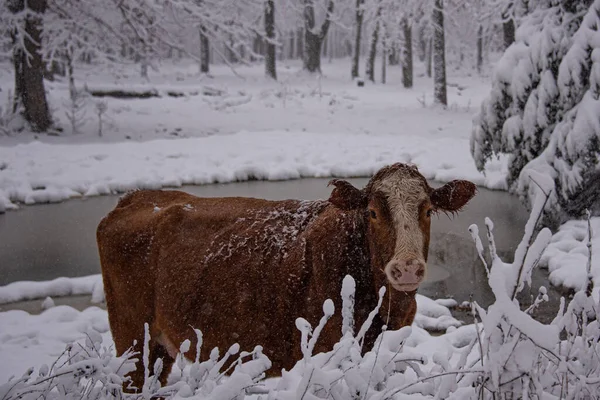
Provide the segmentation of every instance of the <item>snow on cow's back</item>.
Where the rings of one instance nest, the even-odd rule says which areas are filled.
[[[249,255],[259,252],[268,256],[286,258],[289,247],[298,242],[300,236],[318,217],[330,203],[324,200],[308,201],[288,200],[279,202],[273,202],[271,207],[266,207],[254,209],[249,207],[246,214],[237,218],[233,224],[216,233],[210,245],[205,258],[206,263],[229,259],[234,253],[245,252]]]

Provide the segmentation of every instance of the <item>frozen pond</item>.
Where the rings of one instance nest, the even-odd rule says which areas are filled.
[[[0,285],[21,280],[47,280],[62,276],[76,277],[99,273],[100,269],[95,240],[95,231],[100,219],[116,205],[119,195],[72,200],[61,203],[30,206],[23,206],[20,210],[0,215]],[[469,299],[470,295],[482,304],[489,304],[493,299],[485,279],[485,272],[478,259],[467,228],[471,223],[477,223],[484,233],[483,221],[486,216],[494,220],[497,249],[502,256],[511,255],[520,240],[528,213],[516,198],[504,192],[492,191],[480,188],[478,194],[467,206],[463,212],[452,218],[442,214],[433,219],[427,282],[418,291],[433,298],[452,297],[460,302]],[[327,198],[332,190],[326,186],[329,179],[301,179],[289,181],[257,181],[199,186],[188,186],[181,189],[197,195],[209,197],[232,196],[243,196],[273,199],[312,199]],[[538,272],[534,280],[534,287],[545,282],[545,272]],[[349,179],[356,187],[363,187],[368,179]],[[434,182],[432,186],[436,187],[442,185]]]

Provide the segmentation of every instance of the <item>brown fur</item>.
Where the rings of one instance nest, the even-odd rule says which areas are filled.
[[[187,357],[194,358],[196,337],[192,328],[202,329],[204,337],[201,357],[206,359],[212,348],[219,347],[223,351],[236,342],[247,351],[260,344],[273,363],[272,374],[278,374],[282,368],[290,369],[300,357],[300,335],[294,324],[296,317],[303,317],[315,326],[322,314],[322,304],[328,298],[334,301],[337,311],[321,334],[314,352],[328,351],[341,336],[340,293],[343,278],[348,273],[356,279],[356,322],[359,327],[376,304],[378,288],[387,284],[384,269],[395,253],[397,235],[386,197],[374,189],[374,182],[398,171],[421,177],[416,168],[398,164],[379,171],[363,191],[344,181],[331,181],[335,186],[330,201],[271,201],[247,198],[199,198],[179,191],[139,191],[126,195],[112,212],[100,222],[97,235],[110,324],[118,355],[137,342],[135,349],[141,352],[144,335],[144,322],[150,323],[150,364],[161,356],[165,365],[160,381],[165,382],[173,362],[173,356],[181,342],[190,338],[192,345]],[[367,337],[365,347],[369,348],[384,322],[393,330],[411,324],[416,312],[415,292],[400,292],[388,289],[381,311]],[[422,204],[416,218],[423,235],[422,252],[426,260],[429,239],[429,219],[426,208],[432,207],[455,211],[438,200],[438,204]],[[131,376],[136,387],[143,384],[143,370],[139,368]],[[435,192],[421,176],[424,190],[429,195]],[[464,206],[455,202],[449,206]]]

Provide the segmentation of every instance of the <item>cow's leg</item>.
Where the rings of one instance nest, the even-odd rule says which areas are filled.
[[[150,351],[149,358],[151,371],[153,371],[154,365],[157,359],[162,359],[163,366],[159,378],[160,383],[163,387],[167,384],[167,380],[170,373],[175,360],[169,353],[169,351],[161,344],[157,342],[153,342],[150,347]]]
[[[105,277],[104,282],[104,287],[106,299],[106,303],[111,332],[115,345],[116,354],[120,356],[130,349],[137,354],[132,357],[137,359],[135,371],[130,372],[127,376],[130,380],[123,383],[123,389],[127,392],[141,392],[144,381],[144,370],[142,361],[143,357],[144,333],[144,319],[148,319],[148,313],[142,313],[133,306],[130,301],[122,296],[123,291],[118,291],[114,289],[113,282]]]
[[[115,343],[116,352],[119,357],[128,350],[132,350],[134,354],[132,358],[137,359],[135,366],[135,370],[130,372],[126,376],[126,380],[123,384],[123,388],[126,393],[141,393],[144,381],[143,351],[144,341],[144,333],[143,329],[138,331],[137,335],[133,334],[130,330],[117,328],[116,324],[111,323],[111,329]]]
[[[148,344],[149,350],[148,359],[149,363],[148,367],[149,371],[150,379],[152,379],[155,364],[158,359],[162,359],[163,365],[161,372],[158,378],[161,386],[165,386],[174,362],[174,358],[170,355],[168,350],[157,340],[160,336],[156,338],[151,336]],[[143,362],[144,339],[140,340],[136,339],[136,343],[133,349],[138,354],[134,357],[138,359],[136,366],[136,370],[129,373],[128,376],[131,380],[131,389],[128,389],[129,383],[124,384],[124,388],[128,392],[141,393],[144,384],[145,370]],[[144,337],[142,332],[142,338]]]

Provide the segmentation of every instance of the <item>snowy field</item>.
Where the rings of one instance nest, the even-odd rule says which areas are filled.
[[[426,178],[438,180],[467,179],[491,189],[504,189],[505,161],[491,162],[485,175],[477,172],[468,150],[473,115],[490,89],[487,78],[449,75],[449,108],[445,110],[432,106],[432,84],[427,77],[418,77],[412,90],[401,88],[399,69],[390,68],[387,85],[377,84],[359,88],[349,81],[349,62],[325,63],[323,79],[300,75],[296,64],[280,68],[280,83],[264,80],[262,67],[241,67],[237,71],[243,78],[234,76],[226,67],[214,67],[211,77],[199,77],[196,65],[164,66],[144,83],[133,68],[125,67],[102,72],[92,69],[79,68],[77,85],[92,90],[153,90],[158,93],[177,92],[184,96],[129,100],[88,98],[86,120],[79,133],[71,133],[64,117],[66,83],[57,81],[49,85],[50,101],[66,129],[61,136],[39,136],[24,133],[13,137],[0,136],[0,209],[12,210],[27,204],[62,201],[74,197],[99,195],[136,188],[153,188],[255,179],[277,180],[329,176],[368,176],[384,165],[395,162],[415,163]],[[105,310],[93,306],[81,312],[66,306],[52,307],[52,300],[44,302],[48,310],[37,316],[21,311],[0,312],[0,384],[13,375],[19,376],[28,368],[52,363],[72,340],[83,344],[89,331],[100,333],[106,347],[112,344]],[[428,370],[449,368],[438,354],[454,355],[452,366],[457,364],[458,352],[471,346],[465,354],[465,363],[478,337],[474,324],[461,327],[442,303],[419,297],[419,313],[409,337],[403,341],[406,353],[428,356]],[[588,253],[587,223],[570,221],[553,238],[540,263],[549,268],[551,283],[579,290],[585,288]],[[0,288],[0,303],[35,298],[86,293],[100,301],[102,292],[99,275],[76,280],[63,278],[47,283],[18,282]],[[105,101],[108,107],[100,137],[94,109],[99,101]],[[591,267],[597,288],[600,284],[600,257],[595,258]],[[0,70],[3,88],[12,83],[8,67]],[[551,338],[554,331],[541,329],[531,336]],[[502,315],[490,313],[488,324],[494,325]],[[431,336],[424,328],[448,332],[440,336]],[[592,220],[595,232],[600,232],[600,218]],[[592,246],[597,249],[600,241],[596,235]],[[527,321],[523,329],[537,326]]]

